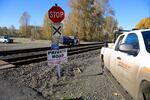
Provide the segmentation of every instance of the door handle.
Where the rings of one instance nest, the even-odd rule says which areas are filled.
[[[117,57],[118,60],[121,60],[121,57]]]

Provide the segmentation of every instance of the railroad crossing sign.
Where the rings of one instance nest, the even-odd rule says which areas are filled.
[[[64,19],[65,15],[64,11],[61,7],[57,6],[57,4],[54,5],[56,6],[54,6],[49,10],[48,11],[48,15],[49,19],[53,22],[52,25],[52,40],[51,49],[53,50],[48,51],[47,54],[48,63],[52,63],[56,65],[57,69],[58,78],[59,77],[61,76],[60,71],[61,71],[60,68],[61,70],[59,63],[63,61],[66,61],[67,59],[67,49],[59,50],[59,41],[63,41],[63,38],[60,38],[63,36],[61,35],[63,32],[63,24],[60,22]]]
[[[54,7],[53,5],[53,7],[49,9],[48,14],[49,19],[54,23],[59,23],[64,19],[65,15],[64,11],[61,7],[57,6],[57,5],[56,3]]]
[[[63,32],[63,24],[61,23],[57,24],[52,24],[52,36],[61,36],[61,35]]]

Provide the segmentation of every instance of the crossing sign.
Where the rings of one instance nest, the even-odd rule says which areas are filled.
[[[49,63],[56,64],[57,68],[57,73],[59,78],[61,76],[59,63],[66,61],[65,62],[67,61],[67,49],[63,49],[59,50],[59,44],[60,40],[62,43],[63,39],[62,37],[61,39],[63,32],[63,23],[62,25],[61,20],[62,22],[65,16],[64,10],[56,4],[55,3],[55,7],[54,5],[48,12],[48,16],[49,18],[53,23],[51,24],[52,28],[51,26],[52,32],[52,39],[51,50],[47,52],[47,55],[48,65]]]
[[[52,24],[52,36],[61,36],[62,33],[63,35],[63,24],[61,23],[57,23],[59,24]]]

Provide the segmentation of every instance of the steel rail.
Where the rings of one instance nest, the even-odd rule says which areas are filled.
[[[10,63],[10,64],[19,65],[23,65],[27,64],[34,63],[42,61],[46,61],[47,59],[47,51],[52,49],[49,47],[43,47],[41,48],[36,48],[26,49],[14,50],[4,51],[0,51],[0,59]],[[103,45],[103,43],[92,43],[88,44],[84,44],[73,46],[60,46],[60,50],[61,49],[67,48],[68,50],[68,56],[81,53],[90,51],[100,49]]]

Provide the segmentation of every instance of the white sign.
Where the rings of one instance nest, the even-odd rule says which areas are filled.
[[[63,24],[61,23],[57,23],[59,24],[52,24],[52,37],[55,36],[61,36],[62,33],[63,35]]]
[[[51,41],[53,42],[51,43],[59,44],[59,43],[63,44],[63,36],[53,36]]]
[[[47,57],[48,63],[56,64],[59,63],[63,62],[67,62],[67,49],[62,49],[58,50],[51,50],[47,52]]]

